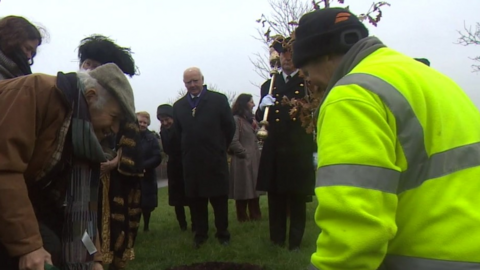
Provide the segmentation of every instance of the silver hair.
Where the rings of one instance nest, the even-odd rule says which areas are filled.
[[[95,103],[90,106],[92,106],[97,109],[102,109],[107,101],[111,96],[107,91],[106,89],[101,86],[95,78],[91,77],[88,71],[87,71],[82,70],[77,72],[77,77],[78,81],[77,83],[80,90],[85,94],[88,89],[92,89],[93,88],[97,90],[98,98],[98,99]]]

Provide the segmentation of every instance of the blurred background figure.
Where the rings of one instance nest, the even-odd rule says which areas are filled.
[[[101,163],[99,208],[102,218],[99,219],[99,226],[101,234],[101,248],[104,264],[109,264],[109,270],[125,269],[128,261],[134,259],[134,244],[137,234],[142,211],[140,207],[141,191],[141,183],[143,176],[143,159],[138,121],[134,123],[122,123],[125,132],[107,134],[101,141],[102,148],[108,161]],[[78,57],[81,70],[93,70],[102,65],[109,63],[115,63],[124,74],[131,77],[136,74],[136,67],[129,48],[119,46],[110,39],[102,35],[95,34],[81,40],[78,50]],[[128,173],[119,168],[131,162],[121,162],[124,156],[129,156],[133,162],[135,168],[141,168],[142,175]],[[130,224],[135,224],[132,228]]]
[[[147,129],[151,122],[149,113],[144,111],[140,112],[137,112],[137,117],[140,129],[141,140],[140,143],[143,154],[143,165],[145,169],[143,178],[141,184],[141,206],[144,222],[144,231],[149,231],[149,224],[151,213],[158,205],[158,191],[156,169],[160,164],[162,160],[161,155],[161,151],[159,143],[153,132]]]
[[[176,131],[173,127],[173,107],[168,104],[163,104],[157,107],[157,118],[161,123],[161,138],[164,151],[168,156],[167,167],[168,188],[169,204],[170,205],[175,207],[175,213],[180,227],[182,231],[187,230],[187,225],[185,211],[185,206],[189,206],[190,209],[191,227],[192,232],[195,228],[194,223],[193,213],[188,200],[185,195],[185,187],[183,177],[182,163],[181,156],[180,139]]]
[[[242,222],[250,220],[257,220],[261,219],[261,214],[259,202],[260,192],[256,191],[257,176],[260,157],[260,152],[256,135],[256,126],[253,113],[252,111],[255,105],[252,95],[248,94],[240,94],[236,100],[232,109],[236,125],[236,129],[235,134],[229,148],[232,155],[230,169],[230,199],[234,199],[236,203],[237,221]]]
[[[273,42],[272,47],[280,56],[281,73],[275,77],[272,95],[268,95],[271,79],[267,80],[261,87],[261,100],[255,115],[259,122],[264,118],[265,107],[270,107],[268,117],[268,136],[264,143],[260,160],[257,190],[268,192],[269,223],[270,229],[270,239],[273,244],[283,247],[288,239],[288,249],[294,251],[299,250],[306,226],[306,203],[312,200],[311,196],[314,195],[315,177],[315,170],[313,164],[314,153],[316,148],[312,134],[308,134],[299,119],[290,116],[291,106],[286,106],[281,103],[282,98],[302,98],[307,94],[305,90],[305,80],[300,74],[298,69],[293,65],[291,48],[287,45],[290,38],[278,38]],[[289,226],[287,225],[289,212]]]

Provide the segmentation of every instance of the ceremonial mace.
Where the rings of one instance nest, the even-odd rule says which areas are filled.
[[[270,58],[269,60],[271,68],[272,68],[270,72],[271,80],[269,88],[268,95],[272,95],[274,84],[276,77],[279,73],[278,69],[280,64],[280,57],[278,53],[274,48],[270,48]],[[256,134],[259,141],[258,144],[259,144],[259,148],[262,149],[263,147],[264,142],[268,136],[268,132],[267,128],[269,123],[268,122],[269,106],[267,106],[266,108],[265,106],[263,120],[259,123],[260,127]]]

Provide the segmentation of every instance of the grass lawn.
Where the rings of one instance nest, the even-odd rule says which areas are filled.
[[[307,204],[307,225],[300,252],[290,252],[285,248],[281,248],[271,245],[269,239],[268,212],[266,196],[262,196],[261,205],[263,220],[258,222],[249,222],[241,224],[236,221],[234,201],[229,199],[229,230],[231,234],[231,244],[226,247],[220,245],[214,236],[215,230],[213,219],[213,208],[209,207],[209,241],[199,249],[193,249],[193,235],[190,230],[182,232],[179,227],[175,217],[174,208],[168,205],[168,199],[167,188],[160,188],[159,193],[159,206],[152,214],[150,232],[143,232],[143,220],[141,225],[135,246],[136,259],[128,264],[127,270],[164,270],[174,266],[185,265],[202,262],[217,261],[244,263],[250,263],[264,266],[269,270],[305,270],[309,264],[311,255],[315,249],[315,244],[319,231],[313,220],[316,205],[316,201]],[[187,209],[187,219],[189,222],[189,214]]]

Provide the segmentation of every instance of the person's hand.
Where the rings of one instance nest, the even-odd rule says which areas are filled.
[[[318,156],[316,152],[314,152],[313,155],[313,161],[314,169],[317,170],[318,164]]]
[[[275,98],[270,95],[266,95],[262,100],[259,106],[260,110],[264,111],[265,107],[273,106],[276,100]]]
[[[112,160],[102,163],[100,169],[102,174],[108,173],[116,167],[117,163],[115,160]]]
[[[92,270],[104,270],[103,265],[99,262],[95,262],[93,266]]]
[[[20,257],[19,262],[19,270],[44,270],[45,264],[46,263],[52,265],[53,265],[52,261],[51,260],[51,256],[43,247]]]

